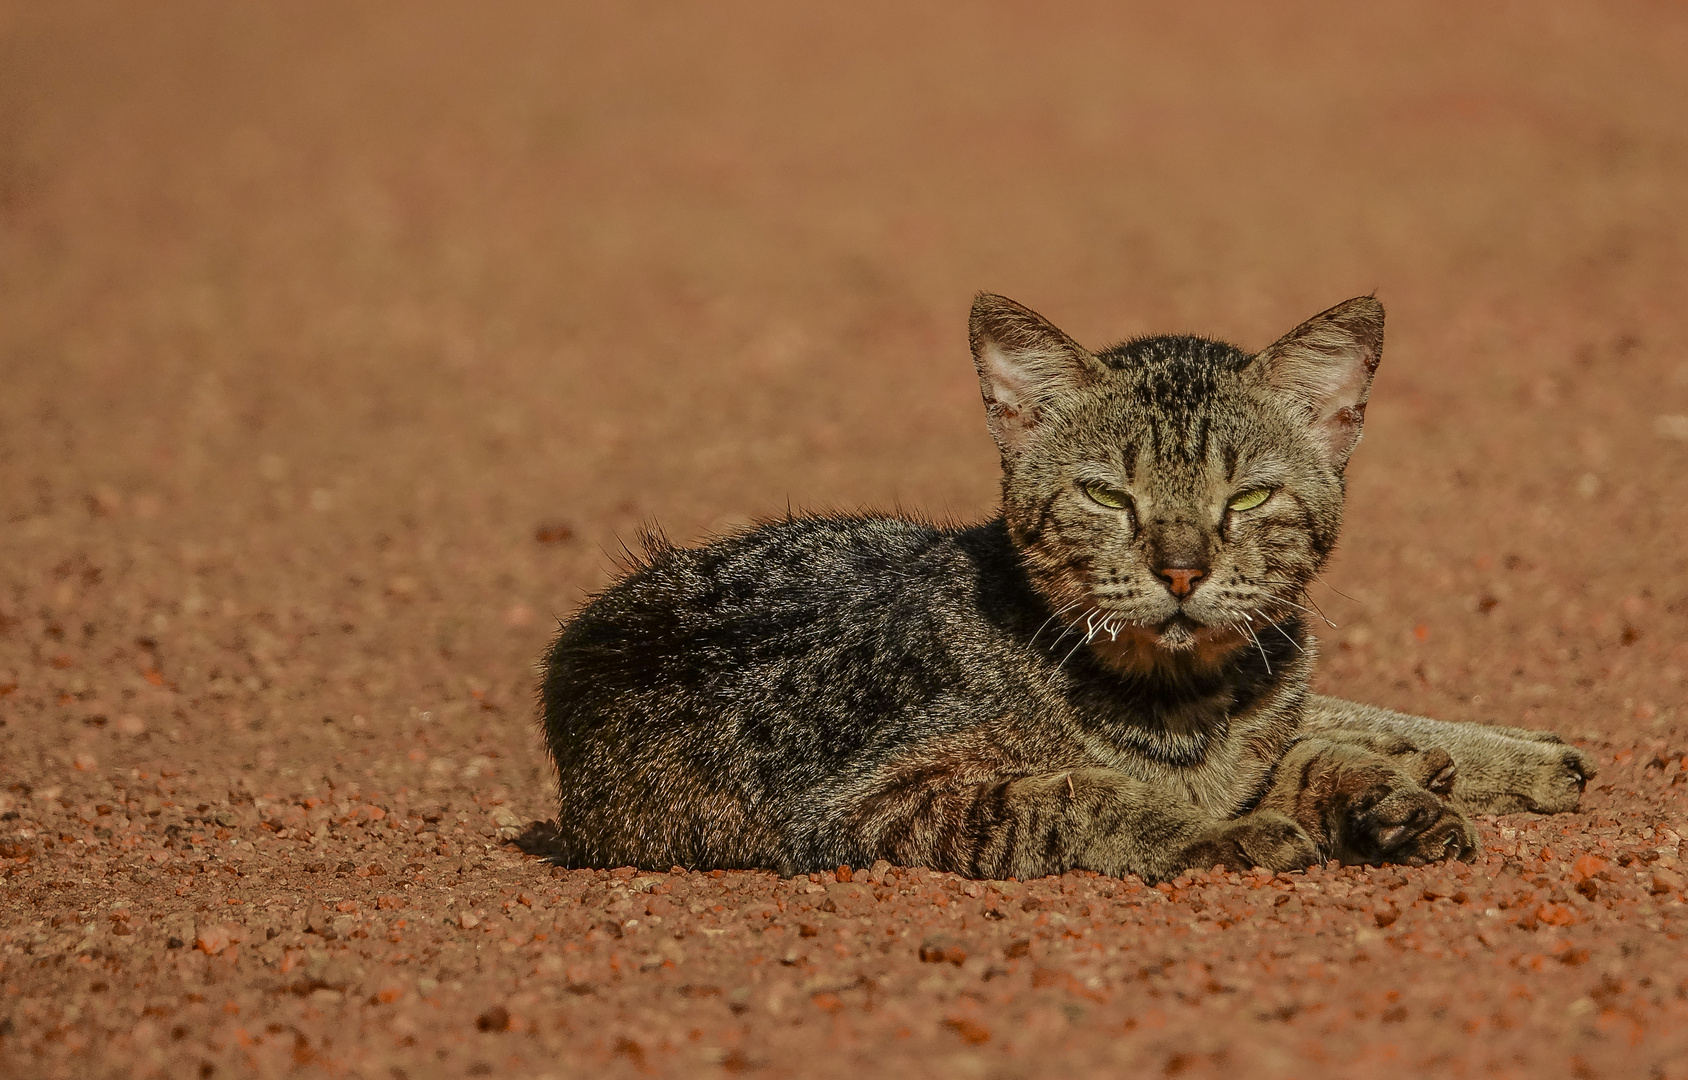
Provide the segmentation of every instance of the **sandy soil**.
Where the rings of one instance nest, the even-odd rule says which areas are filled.
[[[1123,6],[785,5],[86,5],[0,2],[0,1074],[24,1077],[763,1075],[1688,1076],[1683,838],[1688,822],[1688,349],[1688,13],[1675,5]],[[1345,544],[1327,575],[1324,688],[1416,712],[1555,728],[1602,762],[1581,814],[1486,821],[1476,865],[1183,880],[1160,890],[1086,875],[998,885],[881,866],[788,882],[767,875],[553,870],[504,842],[526,822],[555,814],[533,725],[534,666],[558,618],[608,579],[619,544],[647,517],[686,540],[785,509],[903,505],[966,520],[991,512],[996,471],[964,345],[965,309],[981,287],[1014,295],[1094,344],[1143,331],[1198,330],[1257,346],[1333,301],[1375,289],[1390,307],[1390,342],[1355,466]]]

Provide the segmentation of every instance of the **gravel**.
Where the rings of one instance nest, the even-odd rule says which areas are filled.
[[[21,1077],[434,1076],[1688,1076],[1688,852],[1688,503],[1685,499],[1687,164],[1679,151],[1688,22],[1678,10],[1554,6],[1539,13],[1236,6],[1224,14],[1120,9],[782,9],[735,6],[385,10],[175,4],[121,8],[22,5],[0,11],[0,1075]],[[1325,305],[1375,287],[1390,306],[1390,344],[1353,469],[1345,543],[1325,575],[1321,689],[1426,714],[1556,729],[1601,765],[1578,814],[1484,820],[1476,863],[1186,877],[1158,887],[1082,874],[986,883],[881,863],[789,880],[758,872],[557,868],[523,854],[515,840],[557,813],[533,721],[534,665],[558,619],[614,573],[614,555],[652,518],[684,542],[793,507],[906,506],[967,520],[990,512],[997,476],[961,334],[972,290],[1005,290],[1089,340],[1189,327],[1259,344]]]

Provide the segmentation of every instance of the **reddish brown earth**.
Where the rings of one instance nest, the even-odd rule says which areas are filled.
[[[0,1075],[26,1077],[758,1075],[1688,1077],[1688,910],[1683,903],[1688,643],[1688,11],[1666,4],[1329,6],[883,5],[75,5],[0,3]],[[1201,330],[1257,346],[1333,301],[1375,289],[1390,307],[1390,343],[1354,468],[1345,545],[1327,573],[1324,688],[1445,719],[1495,718],[1562,731],[1602,764],[1580,814],[1486,821],[1476,864],[1182,880],[1161,890],[1082,874],[1005,886],[888,867],[786,882],[766,874],[552,870],[503,840],[554,809],[533,722],[534,665],[556,623],[610,575],[621,540],[651,516],[683,540],[786,509],[901,505],[968,520],[991,512],[996,470],[963,340],[965,309],[980,287],[1014,295],[1093,343],[1145,331]]]

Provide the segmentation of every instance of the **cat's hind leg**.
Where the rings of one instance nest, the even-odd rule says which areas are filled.
[[[1440,721],[1329,697],[1310,695],[1305,706],[1302,729],[1309,735],[1358,745],[1392,758],[1419,755],[1436,748],[1448,753],[1456,770],[1446,793],[1454,806],[1468,813],[1493,814],[1522,812],[1557,813],[1576,810],[1587,782],[1596,772],[1590,757],[1551,733],[1518,728]]]

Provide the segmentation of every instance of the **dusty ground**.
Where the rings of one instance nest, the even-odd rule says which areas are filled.
[[[1688,1076],[1688,911],[1682,900],[1688,752],[1688,312],[1688,13],[1676,5],[1055,7],[695,5],[49,5],[0,3],[0,1072],[8,1076],[483,1075],[1087,1076]],[[996,469],[964,346],[964,311],[980,287],[1021,298],[1089,341],[1189,328],[1258,346],[1333,301],[1375,289],[1390,307],[1390,343],[1354,468],[1346,542],[1331,569],[1323,682],[1330,691],[1453,719],[1499,718],[1563,731],[1603,764],[1581,814],[1487,822],[1477,865],[1181,882],[1161,891],[1085,875],[1000,886],[880,867],[833,879],[552,870],[500,840],[553,808],[533,725],[533,666],[550,635],[646,516],[682,540],[795,507],[907,506],[968,519],[990,512]]]

